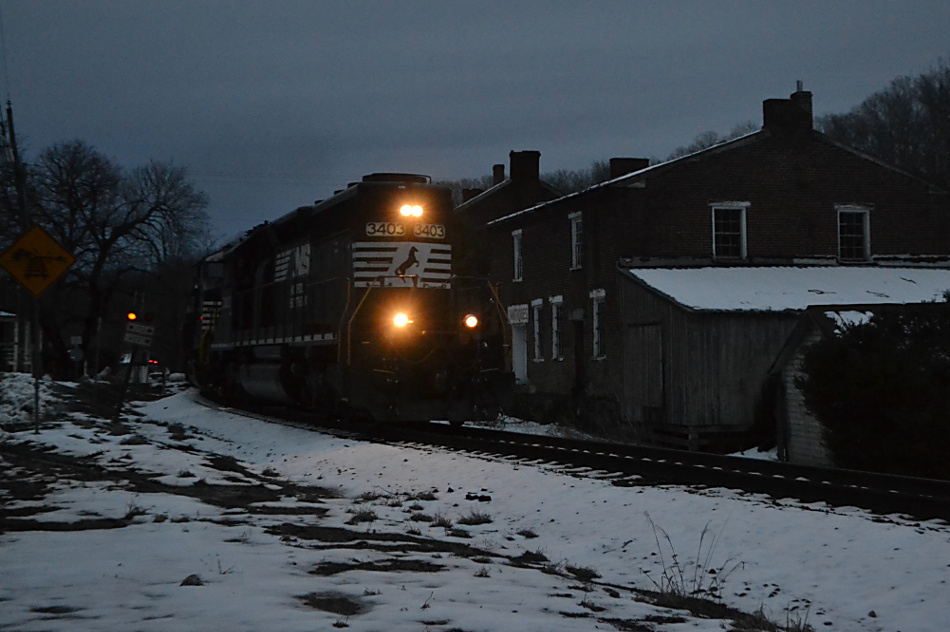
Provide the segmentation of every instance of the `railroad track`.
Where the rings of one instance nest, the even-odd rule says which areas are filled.
[[[857,507],[882,515],[896,514],[914,520],[939,519],[950,523],[950,481],[927,479],[796,465],[778,462],[668,449],[522,434],[467,426],[455,427],[444,424],[347,425],[318,423],[314,415],[298,411],[280,411],[269,409],[266,416],[308,427],[318,427],[360,438],[391,443],[434,446],[503,458],[515,458],[527,461],[558,464],[567,468],[586,468],[612,480],[615,485],[645,485],[672,484],[710,488],[720,487],[767,495],[776,499],[790,498],[805,503],[823,502],[834,507]]]
[[[614,485],[675,484],[713,488],[721,487],[768,495],[776,499],[791,498],[805,503],[822,502],[835,507],[854,506],[884,515],[895,514],[918,520],[941,519],[950,523],[950,481],[877,474],[850,470],[810,467],[770,461],[667,449],[528,435],[485,429],[428,424],[414,427],[378,427],[368,431],[368,437],[395,442],[413,442],[535,461],[556,463],[569,467],[588,468],[614,478]]]

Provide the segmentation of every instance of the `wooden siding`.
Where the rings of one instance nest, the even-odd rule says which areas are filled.
[[[623,394],[622,410],[632,423],[699,428],[705,432],[751,432],[763,414],[763,400],[771,364],[798,321],[798,314],[781,312],[698,312],[685,309],[628,277],[620,289],[626,338],[623,348],[621,386]]]

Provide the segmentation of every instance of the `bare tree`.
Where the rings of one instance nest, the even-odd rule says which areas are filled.
[[[817,119],[818,129],[838,141],[875,156],[898,167],[924,176],[946,187],[950,186],[950,65],[945,63],[918,77],[903,76],[893,80],[889,86],[873,94],[848,113],[830,115]]]
[[[921,165],[922,172],[943,183],[944,187],[950,187],[950,64],[945,64],[919,77],[916,82],[917,96],[926,114],[931,134],[931,151],[924,156],[925,162]]]
[[[42,324],[46,341],[52,347],[55,360],[64,358],[67,351],[65,335],[78,329],[87,348],[96,335],[100,319],[109,316],[108,310],[125,277],[131,273],[148,272],[172,260],[179,260],[203,243],[207,231],[206,196],[195,189],[187,179],[185,170],[170,163],[154,162],[126,173],[112,161],[85,143],[77,140],[52,146],[42,153],[30,173],[30,212],[32,221],[41,226],[75,256],[77,260],[62,282],[46,291],[43,297]]]
[[[696,136],[690,144],[679,147],[672,151],[666,160],[671,160],[692,154],[742,136],[757,130],[758,126],[754,123],[750,121],[735,126],[727,134],[720,134],[714,131],[706,131]]]
[[[541,175],[541,179],[560,191],[566,194],[577,192],[609,179],[610,171],[609,163],[605,161],[594,161],[588,169],[572,170],[562,169]]]
[[[914,153],[920,149],[915,146],[914,139],[919,137],[919,131],[924,121],[923,112],[915,96],[914,81],[909,77],[902,77],[893,81],[888,88],[872,95],[848,114],[829,116],[819,120],[819,126],[827,134],[848,145],[882,158],[898,166],[909,167],[915,162]]]

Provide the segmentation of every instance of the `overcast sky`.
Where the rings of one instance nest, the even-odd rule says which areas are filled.
[[[593,161],[622,156],[662,158],[707,130],[723,133],[748,120],[761,125],[761,103],[765,98],[788,97],[799,79],[814,94],[815,115],[846,112],[899,76],[920,74],[950,56],[950,4],[947,0],[765,1],[674,0],[638,1],[479,0],[475,1],[101,0],[78,1],[0,0],[4,39],[3,98],[12,100],[18,137],[27,160],[54,143],[80,138],[127,168],[158,159],[186,166],[196,185],[210,195],[210,213],[217,233],[227,236],[326,196],[369,172],[396,171],[423,173],[445,181],[485,176],[513,150],[540,150],[542,172],[588,168]]]

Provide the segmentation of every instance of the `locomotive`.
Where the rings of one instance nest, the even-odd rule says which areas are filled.
[[[474,245],[453,215],[451,191],[420,174],[370,174],[328,198],[252,229],[241,240],[206,257],[198,266],[190,373],[199,385],[234,400],[298,405],[332,418],[364,417],[379,421],[446,419],[456,424],[469,420],[494,419],[511,396],[514,378],[507,368],[510,345],[507,315],[488,279],[458,274],[452,255]]]

